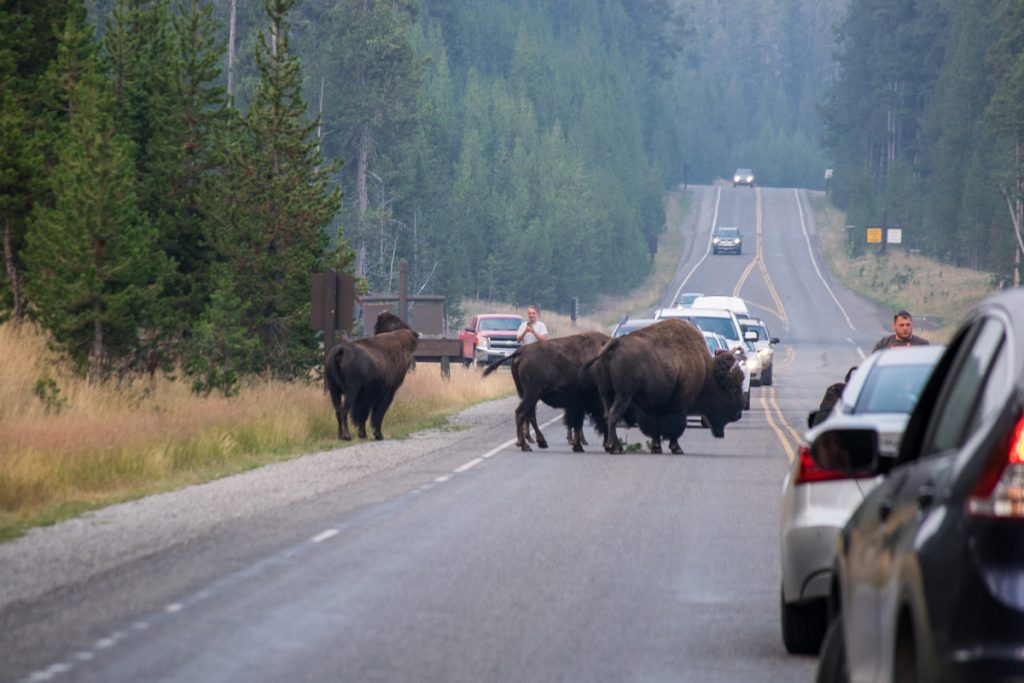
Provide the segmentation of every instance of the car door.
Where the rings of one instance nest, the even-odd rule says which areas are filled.
[[[992,318],[980,318],[963,330],[951,346],[946,362],[940,362],[925,394],[931,396],[932,404],[924,407],[929,416],[920,425],[921,435],[917,451],[901,450],[899,463],[870,497],[871,502],[862,512],[856,540],[857,590],[851,607],[850,624],[862,636],[866,636],[874,626],[875,638],[864,637],[862,650],[851,654],[851,680],[886,680],[892,667],[898,612],[905,599],[909,598],[919,572],[914,551],[919,530],[931,525],[931,518],[941,507],[939,503],[958,451],[980,422],[975,415],[986,406],[982,396],[1006,334],[1002,322]]]
[[[468,359],[473,360],[473,350],[475,342],[479,316],[473,316],[465,329],[459,334],[462,341],[462,357]]]

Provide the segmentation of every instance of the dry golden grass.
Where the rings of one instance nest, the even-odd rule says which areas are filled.
[[[236,398],[194,396],[186,384],[163,377],[130,383],[94,385],[79,377],[47,351],[44,336],[30,326],[16,328],[9,324],[0,326],[0,358],[5,358],[0,374],[0,539],[13,537],[30,526],[52,522],[93,507],[212,479],[306,452],[345,445],[335,440],[336,424],[330,403],[321,386],[304,383],[261,382],[245,386]],[[416,430],[443,424],[445,416],[469,404],[512,394],[514,390],[509,374],[498,373],[482,380],[479,371],[454,367],[449,380],[443,380],[436,365],[423,364],[409,374],[384,422],[387,438],[401,438]],[[49,378],[60,393],[46,402],[33,391],[40,378]]]
[[[846,244],[845,215],[836,209],[824,198],[812,200],[825,258],[832,273],[848,288],[896,310],[905,309],[911,312],[918,321],[928,319],[938,326],[921,333],[934,343],[946,343],[967,311],[976,303],[994,290],[994,277],[990,273],[951,266],[891,247],[885,255],[879,255],[873,247],[859,257],[851,258]]]
[[[302,454],[346,445],[336,440],[336,423],[329,399],[320,386],[306,383],[258,382],[243,386],[237,397],[196,396],[186,383],[162,376],[99,384],[88,383],[47,348],[47,338],[32,326],[0,325],[0,473],[0,540],[13,538],[32,526],[51,523],[100,506],[208,480]],[[444,426],[447,416],[477,402],[512,395],[515,390],[508,372],[481,378],[480,370],[453,366],[450,379],[443,380],[436,364],[421,364],[406,379],[384,421],[385,438],[401,438],[424,428]],[[669,196],[667,207],[669,230],[661,241],[653,272],[643,287],[628,296],[603,299],[573,328],[568,317],[542,311],[542,319],[558,337],[585,330],[608,330],[623,313],[633,313],[637,306],[653,305],[674,274],[684,244],[680,227],[685,211],[685,195],[678,191]],[[523,313],[524,307],[470,300],[462,306],[469,314],[486,311]]]

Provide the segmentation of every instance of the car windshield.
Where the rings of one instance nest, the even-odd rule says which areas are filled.
[[[518,330],[522,320],[517,318],[482,318],[479,323],[479,330],[493,330],[514,331]]]
[[[737,335],[730,318],[721,317],[699,316],[692,316],[691,321],[704,331],[717,333],[728,339],[736,339]]]
[[[749,169],[738,169],[736,173],[736,175],[749,175],[751,174],[751,170]]]
[[[853,410],[854,414],[883,413],[910,413],[916,404],[921,391],[933,368],[933,365],[900,365],[898,366],[876,366],[867,379]]]
[[[757,341],[762,341],[768,339],[768,335],[766,329],[762,326],[754,324],[749,324],[745,325],[741,325],[744,331],[745,332],[749,331],[753,331],[757,333]]]
[[[732,238],[737,237],[739,232],[737,228],[721,228],[719,231],[719,237]]]
[[[631,321],[618,325],[615,330],[613,336],[616,337],[620,337],[639,329],[650,325],[657,321],[646,320],[641,321]]]

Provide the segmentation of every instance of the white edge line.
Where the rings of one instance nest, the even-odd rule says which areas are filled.
[[[793,190],[797,205],[801,224],[801,228],[807,245],[810,260],[819,278],[826,289],[846,320],[851,330],[857,331],[844,308],[837,298],[829,285],[824,278],[813,255],[812,249],[805,223],[802,207],[798,191],[795,187]]]
[[[483,462],[484,460],[481,456],[468,462],[453,470],[456,473],[462,473]]]
[[[708,244],[702,256],[685,277],[678,288],[670,306],[674,305],[694,273],[707,257],[711,247],[711,235],[717,222],[721,192],[720,185],[717,189],[714,212],[712,222],[711,229],[709,233]]]
[[[333,537],[339,533],[338,529],[328,529],[318,534],[310,539],[312,543],[320,543]]]

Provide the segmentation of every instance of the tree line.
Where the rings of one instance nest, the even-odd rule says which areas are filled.
[[[415,292],[500,299],[561,310],[576,296],[585,308],[602,294],[627,292],[647,276],[664,227],[663,192],[681,181],[708,182],[749,165],[768,183],[819,184],[823,162],[815,103],[829,78],[828,29],[843,0],[771,0],[764,2],[637,0],[498,0],[486,3],[452,3],[439,0],[233,0],[219,3],[197,0],[12,0],[0,8],[0,125],[4,130],[0,177],[5,265],[0,285],[0,316],[39,321],[62,350],[93,375],[180,363],[199,390],[232,390],[243,376],[306,377],[320,356],[318,337],[309,327],[309,273],[331,266],[354,272],[365,290],[393,292],[400,258],[408,259]]]
[[[1024,175],[1022,136],[1024,129],[1024,1],[1010,0],[977,3],[942,0],[851,0],[844,19],[837,25],[837,77],[824,103],[825,144],[836,163],[833,190],[836,202],[847,209],[850,224],[902,226],[905,245],[953,264],[992,271],[1001,282],[1019,283],[1020,237]]]

